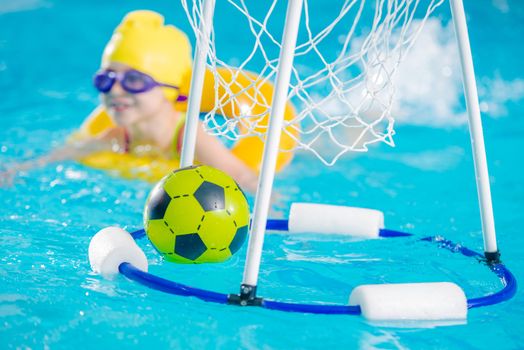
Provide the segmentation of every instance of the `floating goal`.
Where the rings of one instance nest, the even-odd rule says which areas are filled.
[[[279,302],[259,297],[256,293],[265,230],[349,234],[369,238],[403,237],[410,234],[384,229],[383,214],[375,210],[307,204],[293,205],[289,220],[267,220],[278,154],[300,150],[313,153],[323,164],[332,165],[348,152],[366,152],[372,144],[381,142],[393,146],[395,116],[392,110],[398,68],[426,22],[443,0],[348,0],[336,2],[301,0],[277,1],[209,0],[181,0],[196,37],[195,54],[181,162],[182,167],[193,165],[197,128],[204,84],[210,76],[215,87],[212,106],[204,118],[205,131],[238,142],[243,139],[256,137],[265,144],[251,226],[243,281],[238,294],[225,294],[189,287],[147,274],[147,260],[136,248],[130,234],[112,230],[100,234],[91,246],[93,269],[111,274],[117,270],[129,277],[153,288],[180,295],[193,296],[209,301],[241,305],[252,305],[285,311],[345,314],[361,314],[372,320],[412,319],[417,320],[466,319],[468,309],[497,303],[511,298],[516,292],[516,280],[500,261],[496,238],[480,114],[464,10],[462,0],[449,0],[459,48],[475,165],[484,242],[484,254],[477,253],[439,237],[429,237],[424,239],[454,252],[483,261],[499,278],[503,286],[502,290],[492,295],[468,299],[460,287],[452,283],[435,283],[357,286],[352,292],[347,305],[299,304]],[[227,32],[213,23],[232,22],[239,31]],[[214,18],[214,6],[220,6],[225,18]],[[117,258],[111,259],[111,251],[129,252]],[[135,240],[143,236],[143,230],[132,234]],[[281,138],[294,140],[282,147]],[[260,90],[271,88],[271,98]],[[120,245],[130,245],[130,249],[121,249]]]

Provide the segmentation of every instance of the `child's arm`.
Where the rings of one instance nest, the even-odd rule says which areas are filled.
[[[258,177],[256,173],[227,149],[216,137],[209,135],[199,126],[197,133],[196,157],[200,163],[206,164],[219,169],[227,173],[239,184],[241,188],[252,193],[256,192]]]
[[[42,167],[54,163],[67,160],[79,159],[97,151],[110,150],[114,144],[118,142],[118,138],[119,130],[115,129],[111,129],[96,138],[90,138],[74,141],[63,145],[40,157],[9,165],[5,169],[0,171],[0,187],[8,186],[12,185],[14,177],[20,172]]]

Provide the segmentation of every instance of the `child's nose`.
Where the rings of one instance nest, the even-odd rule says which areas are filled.
[[[109,92],[114,95],[120,95],[125,94],[125,90],[122,87],[122,86],[118,80],[116,80],[111,88]]]

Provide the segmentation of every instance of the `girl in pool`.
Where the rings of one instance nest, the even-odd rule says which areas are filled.
[[[191,64],[191,47],[185,34],[171,25],[163,25],[163,17],[158,13],[142,10],[129,13],[116,29],[103,54],[101,68],[94,77],[94,85],[101,94],[102,103],[87,120],[77,134],[65,145],[40,158],[14,165],[0,175],[0,184],[9,184],[18,172],[64,160],[81,160],[85,157],[100,151],[110,151],[118,153],[128,153],[139,156],[156,157],[175,159],[179,157],[184,128],[185,114],[177,110],[176,103],[186,99],[179,94],[179,87],[185,79],[189,79]],[[242,188],[252,192],[256,189],[257,173],[234,155],[217,139],[198,127],[195,155],[197,162],[213,166],[230,174]],[[85,133],[85,127],[97,129],[97,125],[89,122],[95,119],[104,121],[105,127]]]

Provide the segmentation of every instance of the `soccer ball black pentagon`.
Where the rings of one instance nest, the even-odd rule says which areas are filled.
[[[159,253],[168,261],[183,263],[194,263],[217,262],[225,261],[241,247],[245,240],[248,233],[249,217],[249,207],[245,195],[232,178],[220,170],[207,166],[193,166],[174,171],[163,178],[152,190],[145,205],[144,216],[144,225],[148,238]]]

